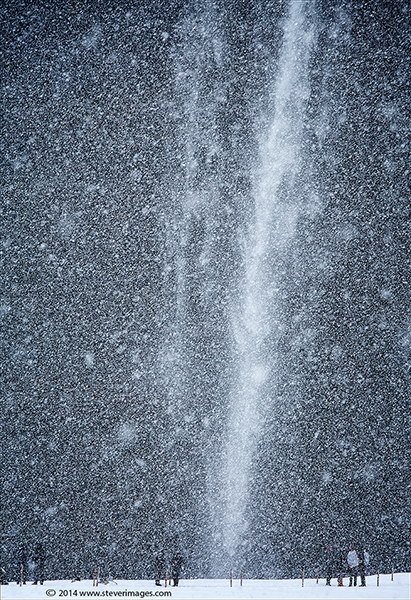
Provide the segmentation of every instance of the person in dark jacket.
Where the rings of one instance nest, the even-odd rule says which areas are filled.
[[[38,543],[35,548],[33,557],[35,565],[34,570],[34,580],[33,585],[37,585],[38,581],[42,586],[44,582],[45,551],[42,544]]]
[[[366,575],[367,569],[369,562],[369,555],[367,551],[366,550],[362,550],[359,555],[359,572],[361,580],[360,588],[361,587],[365,587],[366,585]]]
[[[173,587],[177,587],[179,583],[180,575],[182,567],[184,560],[182,556],[177,552],[173,554],[171,561],[171,572],[173,580]]]
[[[326,550],[325,559],[326,581],[326,586],[331,586],[331,578],[333,577],[334,565],[334,561],[333,550],[331,546],[332,545],[329,545]]]
[[[346,561],[345,552],[341,549],[339,549],[337,557],[337,563],[336,567],[337,575],[337,582],[339,587],[344,587],[344,585],[343,580],[346,569]]]
[[[154,562],[155,574],[155,585],[160,586],[161,586],[160,580],[164,577],[165,577],[165,572],[166,564],[164,552],[165,551],[161,550],[156,553],[156,554]]]

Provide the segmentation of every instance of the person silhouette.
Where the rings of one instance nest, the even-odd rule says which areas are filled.
[[[173,587],[177,587],[179,584],[180,575],[182,567],[184,560],[182,556],[179,552],[175,552],[172,557],[171,562],[171,572],[173,580]]]
[[[165,573],[166,563],[164,551],[161,549],[156,553],[154,561],[155,577],[155,585],[161,586],[160,580],[165,577]]]
[[[33,585],[37,585],[39,581],[42,586],[44,582],[44,575],[45,555],[44,548],[42,544],[38,543],[35,548],[33,557],[35,565],[34,570],[34,580]]]
[[[366,580],[367,568],[369,564],[369,553],[365,549],[360,552],[359,559],[359,572],[361,580],[360,588],[361,587],[366,587]]]
[[[349,573],[349,586],[352,586],[354,580],[354,586],[358,585],[357,584],[357,578],[359,563],[359,557],[357,552],[355,551],[354,546],[351,545],[348,552],[347,557],[347,562]]]

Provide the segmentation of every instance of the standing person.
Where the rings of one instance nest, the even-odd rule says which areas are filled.
[[[359,562],[359,557],[357,552],[355,551],[354,546],[351,545],[348,552],[347,557],[347,562],[349,573],[349,586],[353,586],[352,585],[354,579],[354,586],[358,585],[357,584],[357,577]]]
[[[179,583],[179,580],[182,567],[184,560],[182,556],[177,552],[175,552],[172,557],[171,562],[171,570],[173,581],[173,587],[177,587]]]
[[[155,574],[155,585],[160,586],[161,586],[160,580],[164,577],[165,577],[165,562],[166,564],[164,552],[165,551],[161,550],[156,553],[156,555],[154,560]]]
[[[334,565],[334,561],[333,550],[331,545],[328,545],[326,551],[325,557],[326,577],[326,584],[327,586],[331,586],[331,579],[333,576]]]
[[[35,565],[34,570],[34,580],[33,585],[37,585],[39,581],[42,586],[44,582],[44,577],[45,555],[44,548],[42,544],[38,543],[35,548],[33,557]]]
[[[345,552],[341,549],[339,547],[337,558],[338,556],[337,575],[337,582],[339,587],[344,587],[343,578],[344,578],[346,561]]]
[[[365,587],[366,585],[366,580],[367,568],[369,564],[369,554],[366,550],[362,550],[364,551],[360,552],[359,559],[360,562],[359,567],[359,572],[361,580],[360,588],[361,587]]]

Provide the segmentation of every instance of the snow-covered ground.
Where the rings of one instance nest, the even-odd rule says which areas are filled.
[[[344,580],[344,588],[338,586],[334,579],[331,587],[326,587],[324,579],[320,579],[318,585],[314,579],[306,579],[303,588],[301,580],[244,580],[242,587],[239,580],[234,580],[231,588],[228,580],[182,580],[179,587],[156,587],[152,581],[140,580],[111,582],[107,585],[100,583],[96,588],[91,581],[72,582],[64,581],[46,581],[43,586],[34,586],[30,583],[21,587],[14,583],[1,587],[1,600],[14,599],[35,600],[51,598],[150,598],[197,599],[327,599],[368,599],[372,600],[385,599],[409,600],[411,596],[411,573],[395,573],[393,582],[390,575],[381,575],[378,588],[376,576],[367,577],[367,587],[348,587],[348,579]]]

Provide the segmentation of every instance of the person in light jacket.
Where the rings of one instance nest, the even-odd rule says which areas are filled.
[[[349,551],[347,555],[347,563],[349,575],[349,586],[352,586],[354,579],[354,586],[358,585],[357,584],[357,578],[359,562],[359,557],[357,552],[355,551],[354,546],[350,546]]]

